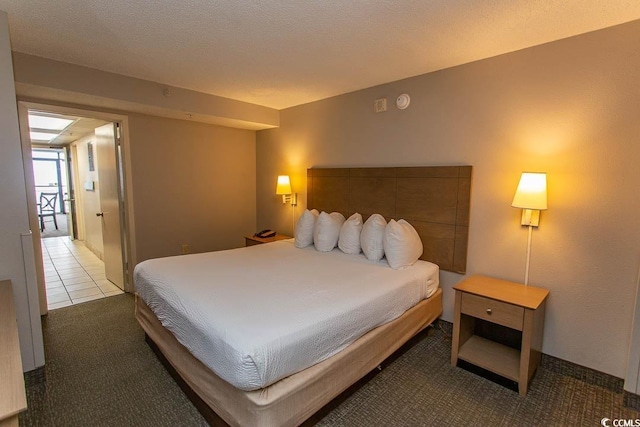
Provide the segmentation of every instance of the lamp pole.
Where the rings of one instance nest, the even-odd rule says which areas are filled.
[[[524,285],[527,286],[528,284],[529,276],[530,258],[531,250],[532,232],[533,226],[529,224],[528,229],[528,238],[526,256],[525,277],[524,281]]]

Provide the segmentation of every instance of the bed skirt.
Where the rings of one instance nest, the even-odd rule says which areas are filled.
[[[239,390],[220,378],[191,354],[160,322],[144,302],[136,294],[135,315],[142,328],[187,385],[223,420],[231,426],[280,427],[297,426],[379,365],[411,338],[442,315],[442,290],[438,289],[429,299],[422,301],[398,318],[367,333],[339,353],[302,371],[285,378],[265,388],[252,391]]]

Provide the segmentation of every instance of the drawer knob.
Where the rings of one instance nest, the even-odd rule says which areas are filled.
[[[487,308],[486,311],[487,314],[490,315],[492,314],[492,310],[491,308]]]

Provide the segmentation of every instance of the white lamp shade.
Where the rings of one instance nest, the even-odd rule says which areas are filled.
[[[512,204],[513,207],[536,210],[547,210],[547,192],[546,173],[537,173],[523,172],[518,185]]]
[[[290,179],[288,175],[280,175],[277,179],[276,195],[287,195],[292,194]]]

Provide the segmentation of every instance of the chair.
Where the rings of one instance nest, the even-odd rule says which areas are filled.
[[[58,229],[57,221],[56,216],[56,204],[58,193],[46,193],[44,192],[40,194],[40,203],[38,203],[38,216],[39,216],[41,232],[45,230],[44,219],[46,217],[52,217],[56,230]]]

